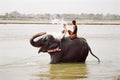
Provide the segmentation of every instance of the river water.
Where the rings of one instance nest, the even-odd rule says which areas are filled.
[[[44,32],[44,31],[52,34],[56,37],[58,37],[60,33],[59,32],[60,25],[48,25],[42,24],[44,25],[36,24],[0,24],[0,80],[67,80],[114,80],[118,80],[118,77],[120,77],[120,25],[78,25],[78,35],[87,39],[88,43],[90,46],[94,54],[100,58],[101,62],[102,63],[98,64],[96,59],[90,54],[88,56],[85,64],[79,63],[70,63],[54,64],[49,64],[50,60],[50,56],[46,53],[40,53],[38,56],[38,49],[31,46],[29,42],[29,39],[35,34],[40,32]]]

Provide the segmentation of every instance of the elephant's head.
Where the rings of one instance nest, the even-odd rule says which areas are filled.
[[[30,42],[32,46],[40,48],[38,52],[38,53],[43,52],[48,52],[49,49],[52,48],[56,47],[58,44],[57,40],[51,35],[46,34],[46,32],[42,32],[40,33],[39,33],[33,36],[30,40]]]

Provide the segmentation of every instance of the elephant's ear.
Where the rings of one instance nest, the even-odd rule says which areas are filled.
[[[59,44],[58,43],[54,43],[49,46],[47,51],[50,53],[53,52],[61,51],[60,47],[59,49]]]

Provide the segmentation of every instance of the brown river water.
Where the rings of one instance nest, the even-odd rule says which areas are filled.
[[[52,34],[56,37],[58,37],[60,33],[60,29],[58,29],[62,26],[58,25],[32,24],[0,24],[0,80],[118,80],[118,77],[120,77],[120,25],[78,25],[78,32],[79,36],[86,38],[94,54],[100,58],[101,62],[98,64],[97,60],[90,54],[88,56],[85,64],[79,63],[69,63],[53,64],[49,64],[50,60],[50,56],[46,53],[40,53],[38,56],[38,49],[31,46],[29,42],[29,39],[35,34],[40,32],[44,32],[44,31]]]

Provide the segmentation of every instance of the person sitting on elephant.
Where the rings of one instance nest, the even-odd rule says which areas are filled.
[[[60,49],[61,45],[61,41],[63,41],[67,31],[66,24],[67,23],[63,23],[63,25],[62,29],[63,27],[62,31],[62,35],[61,40],[59,46],[58,43],[53,45],[48,48],[48,52],[51,52],[49,53],[53,52],[57,52],[61,51],[61,47]]]
[[[64,39],[65,36],[67,31],[66,24],[64,22],[63,26],[62,35],[61,39]]]
[[[68,32],[70,36],[71,39],[73,39],[77,38],[77,25],[75,20],[72,21],[73,28],[73,32],[70,30],[68,30]]]

